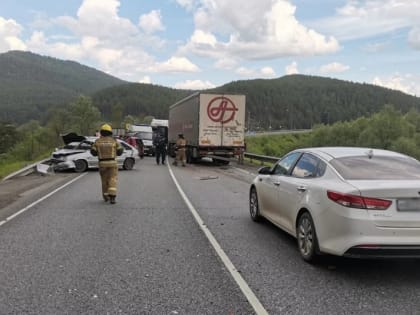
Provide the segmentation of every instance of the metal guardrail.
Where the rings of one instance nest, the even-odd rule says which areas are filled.
[[[49,160],[50,159],[45,159],[40,161],[29,165],[19,170],[8,175],[1,180],[4,181],[14,178],[13,177],[21,176],[25,176],[30,174],[36,171],[37,169],[37,165],[44,162]]]
[[[252,161],[251,162],[254,160],[262,162],[261,163],[262,166],[264,162],[268,162],[273,163],[277,162],[280,158],[278,157],[269,156],[261,155],[245,152],[244,155],[244,157],[248,158]]]

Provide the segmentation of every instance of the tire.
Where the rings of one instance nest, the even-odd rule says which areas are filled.
[[[318,244],[315,227],[313,220],[309,212],[305,212],[299,217],[296,229],[296,234],[298,246],[299,251],[301,256],[305,261],[313,263],[319,258],[319,249]]]
[[[192,149],[188,148],[186,151],[186,162],[189,164],[194,164],[195,162],[195,158],[193,157],[193,153]]]
[[[256,191],[255,187],[252,187],[250,192],[249,199],[249,207],[251,219],[255,222],[257,222],[261,221],[262,218],[260,214],[257,191]]]
[[[123,167],[124,170],[132,170],[134,166],[135,163],[133,159],[129,158],[128,158],[124,160]]]
[[[88,166],[87,162],[84,160],[77,160],[74,162],[75,166],[75,171],[79,173],[85,172],[87,170]]]

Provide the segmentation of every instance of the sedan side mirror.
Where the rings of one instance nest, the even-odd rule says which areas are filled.
[[[271,174],[271,167],[267,166],[263,167],[258,170],[258,174],[266,175]]]

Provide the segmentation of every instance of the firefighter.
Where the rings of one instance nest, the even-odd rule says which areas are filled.
[[[117,165],[116,156],[120,156],[123,152],[123,148],[119,142],[112,137],[112,127],[108,124],[103,124],[100,129],[100,138],[96,140],[91,149],[91,154],[94,156],[98,156],[99,162],[99,170],[102,186],[102,193],[104,201],[106,202],[110,201],[111,204],[115,204],[116,200],[117,190],[118,166]]]
[[[183,167],[185,167],[186,157],[186,145],[187,143],[182,133],[180,133],[176,142],[176,158],[173,164],[173,165],[177,166],[179,161],[181,162]]]

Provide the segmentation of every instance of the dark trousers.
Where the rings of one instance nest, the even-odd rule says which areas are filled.
[[[166,150],[164,149],[156,149],[155,156],[156,156],[156,160],[157,164],[159,164],[160,160],[163,165],[165,162],[166,154]]]

